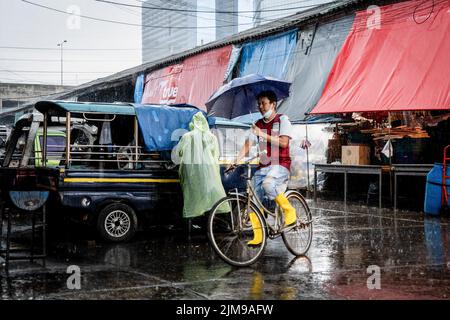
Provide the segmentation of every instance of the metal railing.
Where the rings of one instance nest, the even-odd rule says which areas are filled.
[[[61,165],[64,165],[69,168],[71,165],[84,164],[88,167],[94,167],[98,164],[105,163],[118,163],[117,168],[125,170],[128,169],[138,169],[139,165],[157,164],[172,163],[171,160],[162,159],[160,153],[144,153],[141,146],[105,145],[84,145],[70,144],[70,150],[68,158],[67,156],[65,146],[57,145],[47,145],[47,149],[56,148],[61,149],[57,151],[47,151],[46,162],[59,160]],[[33,162],[37,160],[42,162],[42,151],[37,150],[34,157],[29,157]]]

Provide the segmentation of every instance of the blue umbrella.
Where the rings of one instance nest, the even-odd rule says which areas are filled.
[[[208,100],[205,104],[208,111],[208,115],[217,117],[221,117],[230,119],[253,113],[259,112],[256,99],[260,92],[270,90],[276,94],[278,101],[289,96],[289,90],[291,83],[286,81],[277,79],[272,77],[255,74],[251,74],[240,78],[236,78],[219,88]]]

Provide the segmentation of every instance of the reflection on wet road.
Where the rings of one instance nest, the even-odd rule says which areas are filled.
[[[307,257],[294,258],[286,249],[281,239],[270,241],[262,258],[252,267],[239,269],[230,266],[220,260],[209,245],[205,235],[197,233],[188,240],[182,232],[141,233],[135,241],[125,244],[106,244],[87,239],[82,239],[53,246],[45,267],[27,262],[12,262],[9,278],[1,270],[0,293],[2,299],[450,299],[450,276],[449,219],[425,217],[421,213],[402,211],[396,212],[386,209],[380,210],[363,206],[349,206],[346,212],[342,211],[342,202],[323,202],[310,203],[315,221],[313,242]],[[81,290],[68,290],[66,281],[69,276],[66,272],[68,265],[78,265],[81,271]],[[374,265],[380,267],[379,289],[368,289],[368,278],[373,275],[366,268]]]

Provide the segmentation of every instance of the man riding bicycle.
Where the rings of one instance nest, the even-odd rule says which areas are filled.
[[[272,91],[263,91],[257,97],[258,106],[263,118],[255,122],[252,127],[253,133],[257,136],[260,149],[262,151],[258,168],[253,177],[253,184],[258,197],[262,202],[265,196],[270,200],[274,200],[282,208],[284,215],[284,226],[288,227],[296,224],[296,213],[295,209],[289,202],[284,193],[289,178],[291,161],[289,150],[292,126],[287,116],[276,113],[277,103],[277,99],[276,94]],[[251,212],[249,216],[252,225],[254,236],[252,240],[248,242],[248,245],[259,245],[262,241],[262,227],[255,213]],[[248,138],[239,153],[234,163],[227,168],[230,169],[240,162],[248,153],[254,142]]]

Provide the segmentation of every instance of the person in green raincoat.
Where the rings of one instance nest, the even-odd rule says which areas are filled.
[[[184,203],[183,214],[183,218],[193,218],[201,215],[210,210],[217,201],[226,196],[221,179],[219,163],[218,163],[220,152],[217,138],[210,132],[207,120],[201,112],[197,112],[193,117],[189,127],[191,131],[183,135],[175,150],[180,165],[179,170],[180,181],[183,192]]]

